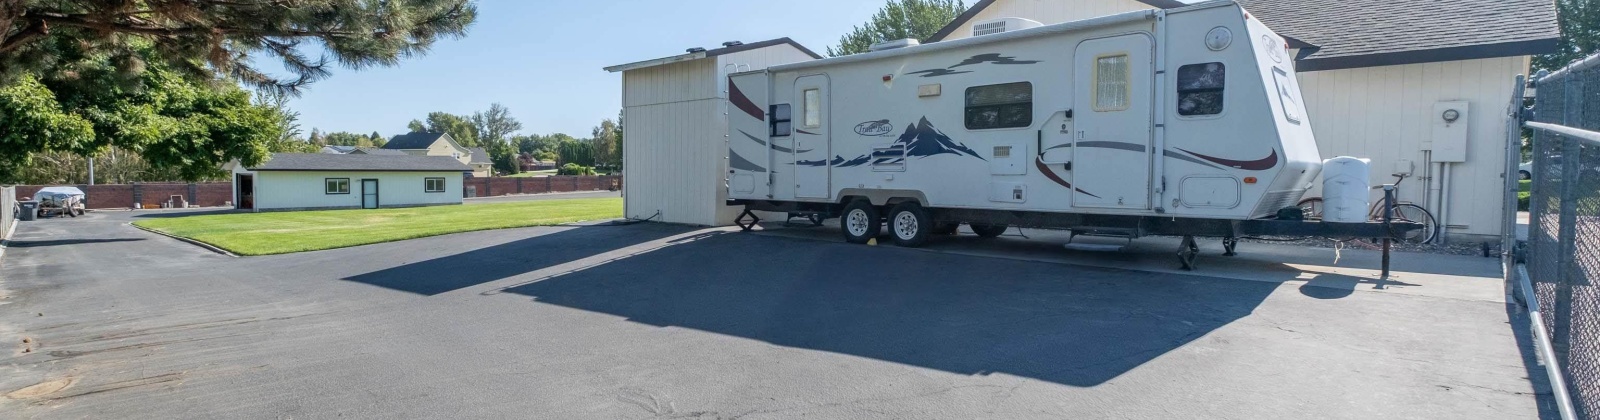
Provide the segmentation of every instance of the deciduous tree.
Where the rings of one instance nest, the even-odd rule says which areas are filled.
[[[967,9],[963,1],[957,0],[890,0],[864,24],[856,27],[849,33],[841,37],[838,47],[829,47],[826,52],[831,56],[839,56],[868,52],[872,45],[886,41],[910,38],[925,41]]]

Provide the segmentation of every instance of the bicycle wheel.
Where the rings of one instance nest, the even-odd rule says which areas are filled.
[[[1433,214],[1421,206],[1410,203],[1402,203],[1394,206],[1394,220],[1422,224],[1424,229],[1409,231],[1399,239],[1406,242],[1424,244],[1433,242],[1439,232],[1439,226]]]
[[[1324,207],[1323,199],[1319,197],[1312,197],[1300,201],[1297,205],[1301,210],[1306,220],[1318,220],[1322,219]]]

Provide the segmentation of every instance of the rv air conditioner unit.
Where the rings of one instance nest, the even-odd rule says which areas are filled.
[[[915,39],[908,38],[906,39],[902,39],[882,42],[869,47],[869,51],[879,51],[902,48],[921,45],[919,41]]]
[[[1022,18],[1009,17],[975,23],[972,27],[972,36],[979,36],[995,34],[1039,27],[1044,25],[1039,22]]]

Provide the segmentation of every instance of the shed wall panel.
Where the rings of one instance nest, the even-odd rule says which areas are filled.
[[[624,107],[655,105],[716,98],[717,87],[715,66],[717,60],[701,59],[626,71],[623,75],[624,79]]]
[[[449,204],[461,204],[463,196],[462,172],[324,172],[302,171],[255,171],[255,202],[257,210],[361,207],[361,180],[366,179],[379,179],[379,199],[381,207]],[[326,194],[325,183],[326,178],[350,178],[350,194]],[[444,192],[424,192],[424,178],[442,177],[446,179],[446,188]]]
[[[667,222],[701,225],[717,225],[721,204],[722,184],[719,176],[726,169],[724,135],[715,123],[719,100],[707,99],[694,101],[627,107],[625,117],[629,128],[627,140],[624,145],[625,172],[623,185],[626,217],[644,219],[660,214],[655,220]]]
[[[1372,184],[1391,183],[1398,161],[1412,160],[1414,177],[1402,183],[1400,199],[1420,203],[1438,215],[1441,209],[1423,201],[1429,183],[1421,177],[1425,171],[1424,142],[1431,141],[1434,102],[1460,100],[1470,103],[1467,162],[1452,164],[1450,215],[1451,234],[1498,235],[1502,210],[1500,204],[1505,143],[1506,108],[1512,93],[1513,78],[1528,71],[1528,57],[1497,58],[1298,73],[1321,154],[1325,157],[1352,156],[1372,159]],[[1308,196],[1320,195],[1320,189],[1314,189]]]

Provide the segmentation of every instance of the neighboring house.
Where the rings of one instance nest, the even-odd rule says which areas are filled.
[[[320,149],[320,153],[329,154],[346,154],[351,153],[358,148],[355,146],[347,146],[327,145],[329,146],[324,146]]]
[[[347,153],[352,154],[385,155],[410,155],[403,151],[386,149],[375,147],[358,147]]]
[[[247,168],[234,161],[225,168],[233,173],[236,208],[256,211],[280,210],[382,208],[461,204],[464,196],[463,177],[469,168],[458,160],[436,156],[301,153],[275,153],[267,162]]]
[[[1516,75],[1527,74],[1531,55],[1554,52],[1559,32],[1552,0],[1240,0],[1245,9],[1288,40],[1307,107],[1323,158],[1347,155],[1372,159],[1372,184],[1393,183],[1392,173],[1408,172],[1417,177],[1402,185],[1400,198],[1428,206],[1449,228],[1451,236],[1489,239],[1500,234],[1507,114]],[[931,42],[972,37],[974,26],[997,19],[1011,17],[1030,19],[1047,25],[1143,9],[1185,7],[1173,0],[982,0],[932,37]],[[1464,157],[1460,150],[1432,150],[1436,136],[1445,136],[1440,110],[1458,108],[1466,128]],[[630,137],[638,126],[630,119]],[[1203,33],[1190,37],[1200,43]]]
[[[725,140],[727,133],[727,80],[730,73],[765,69],[771,66],[822,58],[814,52],[787,38],[745,44],[732,41],[717,49],[691,48],[684,54],[608,67],[605,71],[622,74],[624,117],[629,127],[622,154],[628,168],[623,172],[624,209],[626,217],[698,225],[730,225],[740,209],[725,205],[728,148]]]
[[[381,149],[399,151],[416,156],[448,156],[470,166],[472,177],[488,177],[492,175],[492,164],[489,159],[487,152],[480,148],[471,148],[465,147],[456,142],[448,133],[415,132],[395,136],[384,145]]]

